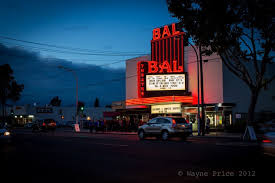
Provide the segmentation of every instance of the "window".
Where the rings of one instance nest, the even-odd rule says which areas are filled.
[[[153,119],[148,122],[150,123],[156,123],[157,121],[157,119]]]
[[[187,123],[185,119],[183,118],[173,118],[176,122],[178,124]]]
[[[156,122],[161,123],[169,123],[171,122],[167,119],[163,118],[158,118],[158,121]]]

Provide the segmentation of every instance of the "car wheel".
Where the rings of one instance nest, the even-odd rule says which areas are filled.
[[[145,136],[144,131],[145,130],[139,130],[138,133],[139,140],[143,140]]]
[[[167,133],[169,132],[165,130],[163,131],[162,131],[161,135],[161,139],[164,141],[168,140],[169,134]]]

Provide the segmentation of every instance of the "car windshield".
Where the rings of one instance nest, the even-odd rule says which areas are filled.
[[[188,122],[184,119],[186,118],[173,118],[176,122],[178,124],[186,123]]]

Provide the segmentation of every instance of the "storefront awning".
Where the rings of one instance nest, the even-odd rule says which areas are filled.
[[[189,104],[192,104],[193,102],[193,97],[191,96],[161,96],[163,97],[158,97],[142,98],[130,99],[126,100],[126,106],[137,105],[147,105],[159,103],[177,102]]]

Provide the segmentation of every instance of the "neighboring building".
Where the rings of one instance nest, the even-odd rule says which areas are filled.
[[[8,109],[9,113],[8,114],[8,115],[12,114],[10,112],[13,111],[13,115],[15,120],[17,124],[22,125],[26,124],[27,122],[31,122],[36,120],[47,119],[53,119],[61,123],[64,123],[68,121],[76,121],[75,117],[76,111],[75,107],[66,107],[60,106],[62,107],[44,106],[35,106],[31,105],[27,104],[29,105],[19,106],[14,106]],[[103,112],[114,111],[110,108],[100,107],[85,107],[82,115],[81,111],[79,115],[79,120],[102,120],[104,119]]]

